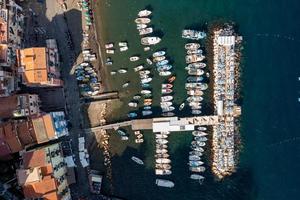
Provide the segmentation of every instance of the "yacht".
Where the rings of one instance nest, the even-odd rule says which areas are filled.
[[[143,37],[145,38],[141,38],[141,44],[144,45],[155,45],[157,44],[162,40],[158,37]]]

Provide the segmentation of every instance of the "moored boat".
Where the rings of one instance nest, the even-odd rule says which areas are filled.
[[[171,84],[162,84],[162,88],[165,89],[170,89],[174,86]]]
[[[141,97],[141,95],[136,95],[134,96],[133,97],[134,100],[139,100]]]
[[[175,107],[171,106],[169,107],[164,107],[162,108],[162,112],[169,112],[175,110]]]
[[[148,26],[145,24],[140,24],[142,23],[138,24],[137,23],[137,27],[138,31],[140,29],[146,28]]]
[[[158,73],[160,74],[158,75],[163,76],[170,76],[172,73],[169,71],[163,71]]]
[[[168,77],[168,82],[171,83],[175,81],[176,77],[177,76],[173,76],[169,78]]]
[[[158,158],[157,160],[156,158],[156,163],[161,164],[166,164],[171,163],[171,160],[167,158]]]
[[[129,102],[128,105],[130,107],[137,107],[138,104],[135,102]]]
[[[179,110],[179,111],[183,110],[184,106],[185,108],[185,104],[184,101],[181,105],[180,103]]]
[[[204,52],[200,49],[197,49],[193,50],[187,50],[187,54],[201,54]]]
[[[190,165],[192,167],[196,167],[204,164],[204,162],[200,161],[189,161],[188,165]]]
[[[160,169],[167,169],[167,170],[171,169],[171,165],[169,164],[155,164],[155,168]],[[165,154],[159,154],[163,156]]]
[[[162,40],[158,37],[143,37],[145,38],[141,38],[141,44],[144,45],[153,45],[157,44]]]
[[[202,75],[203,73],[204,75],[204,71],[201,69],[189,69],[188,72],[189,75],[198,76]]]
[[[197,63],[192,63],[187,66],[190,67],[194,67],[205,68],[206,66],[206,64],[201,62],[195,62]]]
[[[137,72],[145,68],[144,67],[143,65],[139,65],[133,69],[135,70],[133,71]]]
[[[135,19],[135,23],[140,24],[147,24],[151,22],[151,20],[150,19],[145,17],[140,17],[142,18],[137,18]]]
[[[146,110],[151,110],[152,107],[150,106],[144,106],[143,109]]]
[[[155,174],[158,175],[168,175],[172,174],[171,170],[165,169],[155,169]]]
[[[117,44],[121,47],[125,47],[128,46],[127,42],[120,42]]]
[[[122,87],[124,88],[128,87],[130,82],[127,82],[123,84]]]
[[[194,155],[190,155],[189,158],[189,160],[193,161],[197,161],[202,159],[198,156]]]
[[[132,156],[131,159],[138,164],[143,165],[144,163],[142,160],[134,156]]]
[[[176,114],[172,112],[165,112],[167,113],[163,113],[162,116],[169,117],[174,116]]]
[[[197,141],[204,142],[208,140],[205,136],[196,136],[194,139]]]
[[[190,178],[196,180],[200,180],[204,179],[204,177],[200,175],[196,174],[191,174]]]
[[[203,91],[199,89],[189,89],[187,92],[188,95],[196,96],[200,96],[203,95]]]
[[[174,187],[175,184],[171,181],[162,179],[156,179],[156,183],[158,186],[171,188]]]
[[[159,154],[164,154],[168,152],[168,150],[166,149],[156,149],[156,153]]]
[[[196,167],[189,167],[189,170],[193,172],[203,172],[207,169],[204,168],[206,167],[200,166]]]
[[[167,144],[168,142],[168,140],[164,139],[156,139],[156,143],[163,144]]]
[[[140,59],[139,56],[132,56],[128,59],[133,62],[135,61],[138,61]]]
[[[152,113],[152,111],[150,110],[144,110],[143,112],[142,110],[142,115],[145,116],[151,115]]]
[[[120,69],[119,68],[118,73],[122,74],[127,73],[127,70],[125,69]]]
[[[169,94],[173,92],[173,90],[171,89],[165,88],[167,89],[162,89],[161,92],[163,94]]]
[[[203,155],[202,152],[196,151],[190,151],[189,154],[190,155],[200,156],[201,157]]]
[[[137,117],[137,113],[133,112],[131,112],[126,115],[130,118],[134,118]]]
[[[144,9],[146,10],[142,10],[138,12],[138,16],[141,17],[145,17],[149,16],[152,12],[148,10]]]
[[[202,113],[202,111],[197,109],[193,109],[192,112],[193,115],[198,115]]]
[[[208,129],[205,127],[200,126],[196,128],[198,129],[196,130],[204,131]]]
[[[127,45],[126,47],[121,47],[120,50],[121,52],[129,50],[128,49]]]
[[[151,90],[143,90],[142,89],[141,94],[151,94]]]
[[[141,80],[141,83],[148,83],[152,81],[152,78],[145,78]]]
[[[139,29],[139,35],[144,35],[149,34],[153,32],[153,28],[151,27],[146,27],[148,28]]]
[[[157,56],[159,57],[155,57],[153,58],[153,62],[158,62],[166,59],[166,57],[164,56]]]
[[[203,147],[207,144],[204,142],[196,141],[192,141],[191,144],[193,146],[199,147]]]
[[[153,57],[157,57],[165,55],[166,52],[164,51],[158,51],[152,54]]]
[[[169,136],[162,134],[156,134],[155,137],[157,139],[165,139]]]
[[[147,58],[146,60],[149,65],[151,65],[153,62],[152,63],[151,59]]]
[[[146,75],[150,74],[150,71],[148,70],[141,70],[143,71],[139,71],[139,75]]]
[[[107,43],[106,45],[105,43],[105,48],[108,49],[115,47],[114,46],[114,44],[112,43]]]
[[[172,106],[173,103],[171,102],[160,102],[160,105],[162,108]]]
[[[156,63],[156,65],[157,67],[165,65],[166,65],[170,62],[167,60],[163,60]]]
[[[188,43],[186,44],[185,45],[185,49],[188,50],[195,50],[199,48],[200,48],[200,44],[196,43]]]
[[[167,95],[169,96],[163,96],[161,97],[161,101],[164,102],[173,100],[173,96]]]
[[[203,97],[199,96],[189,96],[186,100],[189,102],[199,102],[203,100]]]

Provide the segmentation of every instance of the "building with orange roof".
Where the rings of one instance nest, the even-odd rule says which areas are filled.
[[[70,190],[68,185],[67,178],[67,170],[66,166],[60,145],[61,144],[54,144],[45,147],[22,153],[22,160],[21,167],[17,171],[18,184],[22,187],[25,199],[41,198],[51,200],[71,200]]]
[[[21,73],[24,84],[30,86],[62,86],[63,82],[60,78],[59,66],[58,57],[58,50],[54,48],[42,47],[34,47],[30,48],[23,49],[18,51],[18,62],[19,72]]]
[[[32,116],[36,115],[40,113],[39,106],[39,99],[37,95],[31,94],[17,94],[19,95],[15,95],[4,97],[0,97],[0,105],[6,105],[4,106],[0,106],[0,119],[5,119],[16,118],[21,117]]]

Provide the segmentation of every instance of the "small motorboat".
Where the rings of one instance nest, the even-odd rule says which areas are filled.
[[[189,167],[189,170],[193,172],[203,172],[207,169],[204,168],[206,167],[200,166],[196,167]]]
[[[140,138],[136,139],[135,138],[135,143],[143,143],[144,141],[144,139]]]
[[[184,106],[185,108],[185,104],[184,101],[181,105],[180,103],[179,110],[179,111],[183,110]]]
[[[128,47],[126,46],[124,47],[120,47],[120,51],[123,52],[128,50]]]
[[[192,114],[194,115],[198,115],[202,113],[202,111],[200,110],[192,110]]]
[[[163,94],[169,94],[173,92],[173,90],[171,89],[165,88],[167,89],[162,89],[161,92]]]
[[[141,17],[145,17],[149,16],[152,12],[148,10],[144,9],[146,10],[143,10],[139,11],[138,16]]]
[[[200,126],[196,128],[198,129],[196,130],[204,131],[208,130],[206,129],[208,128]]]
[[[204,177],[198,174],[191,174],[190,178],[196,180],[200,180],[204,179]]]
[[[170,188],[174,187],[175,184],[171,181],[163,179],[156,179],[156,185],[157,185],[161,187],[166,187]]]
[[[148,83],[152,81],[152,78],[145,78],[141,80],[141,83]]]
[[[168,70],[172,69],[173,66],[171,65],[163,65],[158,67],[157,66],[157,71],[160,72],[168,71]]]
[[[197,49],[193,50],[187,50],[187,54],[201,54],[204,52],[200,49]]]
[[[159,76],[169,76],[173,73],[172,72],[168,71],[161,71],[163,72],[159,72]]]
[[[147,57],[146,62],[150,65],[152,65],[154,63],[148,58]]]
[[[201,76],[190,76],[187,78],[187,82],[190,82],[188,83],[193,82],[199,82],[203,81],[203,77]]]
[[[205,142],[197,141],[192,141],[191,144],[192,146],[199,147],[203,147],[207,144]]]
[[[170,170],[171,169],[171,165],[169,164],[155,164],[155,168],[158,169],[165,169]],[[163,156],[161,157],[165,157],[165,155],[170,156],[167,154],[159,154],[154,156],[157,157],[157,156],[159,157]]]
[[[147,27],[145,28],[137,30],[139,31],[139,35],[145,35],[149,34],[153,32],[153,28],[151,27]]]
[[[172,171],[171,170],[163,169],[155,169],[155,174],[158,175],[168,175],[172,174]]]
[[[152,102],[148,101],[149,102],[144,102],[144,106],[151,106],[152,104]]]
[[[111,71],[110,74],[112,75],[114,75],[118,72],[114,71]]]
[[[140,165],[143,165],[144,163],[142,160],[134,156],[132,156],[131,159],[135,162]]]
[[[158,51],[152,54],[154,55],[151,56],[156,57],[163,56],[167,53],[164,51]]]
[[[171,112],[165,112],[167,113],[163,113],[162,116],[166,117],[170,117],[175,115],[175,113]]]
[[[170,83],[174,82],[174,81],[176,78],[176,76],[173,76],[169,78],[168,81]]]
[[[139,100],[141,97],[141,95],[136,95],[134,96],[133,97],[134,100]]]
[[[171,102],[160,102],[160,105],[162,108],[172,106],[173,103]]]
[[[122,87],[124,88],[128,87],[130,82],[127,82],[123,84]]]
[[[201,157],[203,155],[202,152],[196,151],[190,151],[189,154],[190,156],[193,155]]]
[[[190,155],[189,158],[190,161],[197,161],[202,159],[198,156],[194,155]]]
[[[128,59],[133,62],[135,61],[138,61],[140,59],[139,56],[133,56]]]
[[[115,47],[114,46],[114,44],[112,43],[107,43],[106,45],[105,43],[105,48],[108,49]]]
[[[150,74],[150,71],[148,70],[141,70],[143,71],[139,71],[139,75],[146,75]]]
[[[200,161],[189,161],[188,165],[190,165],[192,167],[196,167],[204,164],[204,162]]]
[[[151,94],[151,90],[143,90],[142,89],[141,94]]]
[[[156,65],[157,67],[165,65],[166,65],[170,62],[167,60],[163,60],[156,63]]]
[[[194,138],[196,141],[203,142],[204,142],[208,140],[205,136],[197,136]]]
[[[147,46],[143,48],[144,50],[145,51],[149,51],[151,49],[149,48],[151,47]]]
[[[191,146],[191,149],[195,151],[204,152],[204,149],[201,147]]]
[[[198,137],[196,136],[201,137],[208,135],[207,133],[200,131],[194,131],[193,130],[192,135]]]
[[[147,24],[151,22],[152,21],[148,18],[145,17],[141,18],[136,18],[135,21],[136,24]]]
[[[162,102],[165,102],[173,100],[173,96],[169,96],[171,95],[167,96],[162,96],[161,99]]]
[[[126,115],[130,118],[133,118],[137,117],[137,113],[133,112],[129,113]]]
[[[156,158],[156,163],[161,164],[166,164],[171,163],[171,160],[167,158],[158,158],[157,160]]]
[[[142,108],[145,110],[151,110],[152,107],[150,106],[146,106]]]
[[[140,24],[142,23],[138,24],[137,23],[137,28],[138,30],[146,28],[148,26],[145,24]]]
[[[156,144],[156,148],[159,149],[166,149],[168,146],[164,144]]]
[[[171,106],[170,107],[166,107],[162,108],[162,112],[169,112],[175,110],[175,107]]]
[[[160,134],[156,134],[155,137],[157,139],[165,139],[169,136],[168,135]]]
[[[143,89],[146,88],[150,88],[152,86],[148,83],[145,83],[141,84],[141,85]]]
[[[196,43],[188,43],[186,44],[185,45],[185,49],[188,50],[198,50],[196,49],[200,48],[200,44]]]
[[[118,73],[122,74],[127,73],[127,70],[125,69],[120,69],[119,68]]]
[[[128,45],[128,43],[126,42],[120,42],[117,44],[121,47],[127,47]]]
[[[137,107],[139,105],[135,102],[129,102],[128,105],[130,107]]]
[[[144,69],[144,66],[142,65],[140,65],[134,68],[135,73],[136,72],[140,71],[140,70]]]
[[[164,139],[156,139],[156,143],[161,144],[167,144],[168,142],[168,140]]]
[[[168,150],[166,149],[156,149],[156,153],[159,154],[164,154],[168,152]]]
[[[202,90],[198,89],[189,89],[187,92],[188,95],[195,96],[200,96],[204,94]]]
[[[159,57],[155,57],[153,58],[153,62],[158,62],[166,59],[166,57],[164,56],[157,56]]]
[[[162,84],[162,89],[170,89],[174,86],[172,84]]]
[[[113,49],[107,49],[106,52],[108,54],[114,54],[115,52],[115,50]]]
[[[186,100],[189,102],[199,102],[203,100],[203,97],[199,96],[189,96]]]
[[[142,115],[145,116],[151,115],[152,113],[152,111],[150,110],[144,110],[143,112],[142,110]]]

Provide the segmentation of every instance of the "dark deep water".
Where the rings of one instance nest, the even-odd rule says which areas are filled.
[[[190,180],[188,168],[186,164],[191,134],[174,133],[169,139],[169,147],[171,156],[173,171],[172,175],[167,178],[175,182],[175,187],[171,189],[160,188],[155,185],[154,164],[154,135],[150,133],[145,133],[146,141],[143,145],[135,145],[132,141],[126,146],[117,139],[112,137],[114,152],[118,152],[113,158],[113,194],[132,200],[148,199],[155,200],[169,199],[192,200],[200,199],[211,200],[268,200],[299,199],[300,178],[298,170],[300,169],[300,119],[299,115],[300,103],[298,99],[300,95],[300,67],[299,63],[300,53],[299,47],[300,43],[300,1],[296,0],[163,0],[99,0],[97,4],[100,8],[103,30],[102,30],[104,42],[127,40],[129,44],[129,52],[112,56],[115,62],[113,69],[117,69],[122,66],[129,67],[128,57],[134,54],[147,55],[142,50],[137,32],[133,21],[138,11],[149,5],[153,8],[152,24],[163,33],[162,41],[156,48],[168,47],[168,54],[174,61],[177,77],[175,85],[176,91],[176,102],[180,103],[185,96],[183,86],[185,78],[184,71],[184,40],[180,37],[181,31],[185,26],[197,26],[217,20],[225,20],[234,21],[238,26],[238,31],[244,38],[242,86],[243,101],[242,108],[242,126],[241,131],[243,146],[237,172],[221,181],[215,181],[209,170],[205,173],[206,181],[202,186]],[[114,89],[118,89],[126,79],[138,82],[137,74],[132,73],[122,77],[114,77],[110,79]],[[120,109],[116,109],[116,118],[123,118],[127,111],[128,95],[136,93],[137,89],[130,88],[135,92],[121,94],[124,103],[121,114]],[[145,160],[145,167],[138,166],[129,159],[134,153]],[[206,167],[209,168],[209,159],[206,155]],[[153,87],[158,89],[158,80]]]

